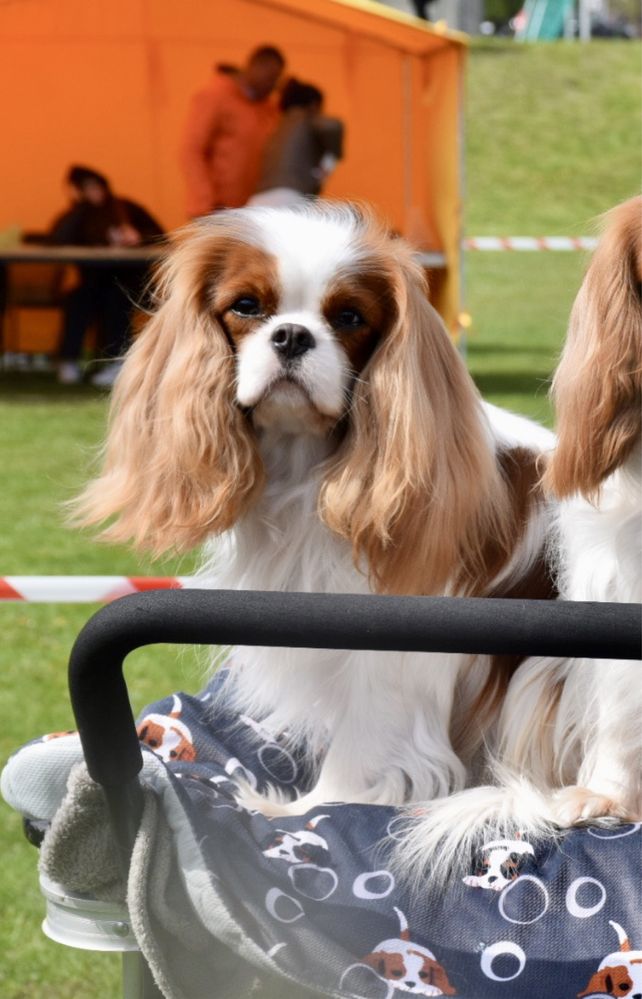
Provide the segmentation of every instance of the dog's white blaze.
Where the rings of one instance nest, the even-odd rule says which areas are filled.
[[[343,412],[350,373],[346,355],[335,339],[320,313],[314,310],[314,303],[309,308],[294,312],[282,309],[241,341],[238,353],[237,370],[237,399],[242,406],[254,406],[260,401],[270,386],[287,373],[272,342],[273,333],[284,324],[300,325],[308,329],[314,340],[314,346],[299,358],[289,373],[289,377],[303,388],[312,402],[322,413],[337,417]]]

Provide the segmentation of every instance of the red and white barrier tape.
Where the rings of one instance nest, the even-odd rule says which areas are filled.
[[[492,236],[478,236],[464,239],[463,246],[465,250],[482,251],[591,251],[597,246],[598,238],[592,237],[540,236],[541,237],[521,236],[498,237]]]
[[[161,589],[177,589],[189,585],[190,577],[140,577],[118,576],[6,576],[0,578],[0,602],[67,603],[105,603],[132,593]]]

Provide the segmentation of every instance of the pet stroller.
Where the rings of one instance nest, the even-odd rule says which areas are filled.
[[[69,672],[71,699],[80,735],[31,744],[17,754],[41,753],[59,752],[68,774],[72,757],[86,762],[72,771],[67,793],[44,840],[41,884],[48,903],[44,931],[63,944],[122,952],[125,999],[176,999],[321,996],[391,999],[402,994],[459,996],[475,999],[637,995],[637,968],[642,968],[642,934],[641,824],[595,826],[567,831],[554,843],[492,843],[478,873],[438,887],[407,888],[386,867],[385,841],[394,838],[400,817],[394,807],[329,804],[307,816],[270,820],[235,805],[234,777],[290,789],[305,781],[294,754],[252,719],[234,716],[216,698],[217,678],[199,698],[173,694],[144,712],[137,733],[121,668],[127,653],[146,644],[165,643],[486,653],[630,659],[640,658],[640,607],[635,605],[507,600],[359,596],[187,590],[154,592],[125,597],[101,609],[86,625],[72,649]],[[160,755],[148,749],[168,731],[170,749]],[[41,840],[43,829],[33,818],[25,821],[29,838]],[[482,877],[489,865],[497,865],[498,879]]]

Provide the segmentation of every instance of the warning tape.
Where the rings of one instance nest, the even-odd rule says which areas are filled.
[[[510,236],[506,237],[486,236],[464,238],[463,245],[464,250],[481,251],[536,251],[593,251],[597,245],[598,239],[594,237],[538,236]]]
[[[123,596],[139,592],[162,589],[179,589],[190,584],[190,577],[84,576],[0,576],[0,602],[61,603],[106,603]]]

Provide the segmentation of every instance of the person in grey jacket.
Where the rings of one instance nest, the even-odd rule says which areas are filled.
[[[339,119],[322,115],[323,93],[315,86],[291,78],[284,87],[280,98],[281,121],[268,143],[264,155],[261,174],[256,192],[247,203],[251,205],[288,206],[302,201],[307,197],[317,197],[321,192],[324,182],[343,155],[344,126]]]

